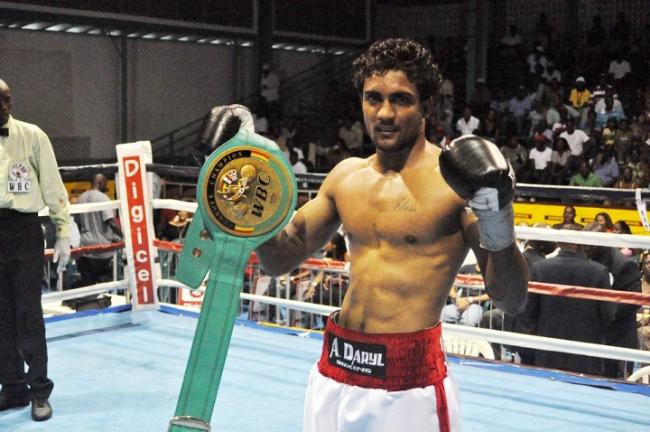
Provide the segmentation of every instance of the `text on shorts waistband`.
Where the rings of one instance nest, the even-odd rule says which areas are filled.
[[[336,323],[337,311],[330,316],[326,326],[322,352],[318,365],[321,374],[342,383],[367,388],[379,388],[391,391],[397,391],[432,385],[444,379],[448,373],[441,341],[441,325],[410,333],[368,334],[343,328]]]

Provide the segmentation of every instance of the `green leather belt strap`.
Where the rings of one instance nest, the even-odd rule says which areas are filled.
[[[244,270],[250,255],[256,247],[276,234],[290,220],[298,196],[291,168],[274,142],[241,129],[238,134],[214,152],[202,167],[197,187],[198,209],[192,220],[181,254],[177,275],[178,280],[193,288],[200,287],[209,271],[205,294],[174,418],[170,422],[169,431],[209,431],[213,411],[236,316],[239,309],[239,295],[242,287]]]

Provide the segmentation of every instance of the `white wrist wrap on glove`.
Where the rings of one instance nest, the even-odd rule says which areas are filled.
[[[507,205],[507,206],[500,210],[494,210],[477,208],[471,207],[478,219],[480,238],[480,246],[489,251],[498,251],[506,248],[513,244],[515,239],[512,202]]]

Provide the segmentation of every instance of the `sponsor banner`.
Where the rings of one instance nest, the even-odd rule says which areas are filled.
[[[534,223],[545,223],[552,226],[563,221],[563,217],[564,205],[559,204],[525,203],[517,202],[514,205],[514,213],[515,223],[524,222],[531,227]],[[630,227],[633,234],[646,235],[650,235],[650,233],[644,229],[638,213],[636,209],[611,208],[581,205],[574,205],[576,212],[576,222],[586,225],[594,221],[597,213],[604,212],[609,214],[614,223],[620,220],[625,221]]]
[[[139,142],[128,144],[121,144],[117,146],[120,202],[121,217],[128,265],[128,280],[133,296],[134,308],[153,307],[158,308],[158,302],[155,281],[159,276],[159,266],[157,262],[157,252],[153,245],[154,236],[152,214],[146,186],[146,170],[145,147],[149,142]]]

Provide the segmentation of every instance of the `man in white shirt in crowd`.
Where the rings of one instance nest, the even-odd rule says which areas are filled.
[[[572,156],[577,158],[583,155],[586,149],[590,147],[591,139],[585,132],[575,127],[575,119],[569,117],[566,121],[566,130],[560,134],[560,137],[566,139]]]
[[[535,146],[529,153],[529,159],[532,165],[531,176],[530,181],[539,184],[550,184],[550,170],[552,158],[552,149],[546,145],[547,141],[541,134],[537,134],[533,139]]]
[[[456,127],[459,134],[460,135],[474,134],[479,128],[480,123],[479,119],[472,115],[472,110],[470,106],[465,106],[462,117],[457,121]]]

